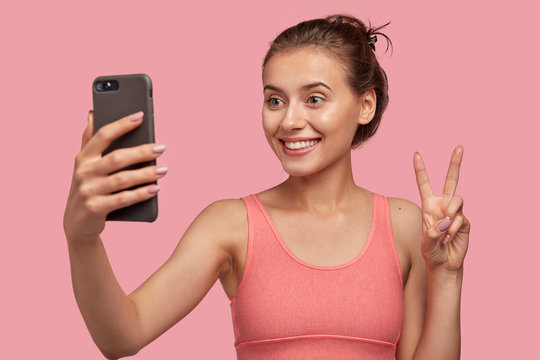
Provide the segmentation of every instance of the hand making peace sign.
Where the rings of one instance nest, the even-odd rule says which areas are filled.
[[[464,260],[468,247],[469,239],[470,223],[463,213],[463,199],[458,195],[454,195],[457,186],[463,154],[463,146],[457,146],[453,151],[444,186],[443,194],[439,196],[434,195],[429,180],[422,158],[419,153],[415,153],[413,160],[417,183],[422,203],[423,234],[421,244],[422,254],[429,269],[439,269],[456,272],[462,268]]]

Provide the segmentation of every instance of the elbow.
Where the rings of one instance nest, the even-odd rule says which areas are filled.
[[[120,359],[122,358],[136,355],[138,353],[138,349],[137,351],[108,351],[102,350],[100,349],[101,352],[107,360],[115,360]]]
[[[140,351],[140,347],[130,346],[117,346],[113,348],[108,346],[107,348],[97,346],[105,358],[109,360],[115,360],[136,355]]]

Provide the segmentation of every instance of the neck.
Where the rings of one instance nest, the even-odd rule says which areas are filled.
[[[290,176],[281,186],[285,193],[286,199],[292,203],[294,207],[301,208],[310,211],[329,213],[344,208],[349,202],[353,198],[353,194],[357,188],[355,184],[352,172],[351,155],[350,150],[348,155],[330,166],[314,174],[306,176]]]

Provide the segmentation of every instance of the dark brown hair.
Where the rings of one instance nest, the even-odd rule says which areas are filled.
[[[390,23],[378,27],[366,26],[363,22],[353,16],[342,14],[336,14],[321,18],[302,22],[285,30],[272,42],[263,62],[263,69],[270,58],[278,52],[285,50],[292,50],[310,47],[320,48],[327,51],[341,62],[345,70],[348,83],[353,92],[359,96],[370,89],[374,89],[376,96],[376,109],[373,119],[367,124],[358,127],[350,147],[355,148],[374,135],[378,128],[383,113],[389,101],[387,75],[377,61],[375,54],[375,47],[376,35],[382,35],[387,41],[386,52],[392,44],[391,40],[384,34],[379,31]]]

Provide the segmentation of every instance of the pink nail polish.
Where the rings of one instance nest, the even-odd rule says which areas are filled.
[[[163,175],[167,173],[168,172],[168,168],[166,167],[159,167],[161,168],[157,168],[155,171],[157,175]]]
[[[443,242],[443,244],[445,244],[449,242],[451,236],[449,235],[451,234],[447,234],[444,239]]]
[[[135,113],[131,115],[130,115],[129,119],[133,122],[135,122],[143,118],[144,113],[141,111]]]
[[[159,193],[160,187],[157,185],[153,185],[148,188],[148,192],[151,194],[156,194],[158,191]]]
[[[446,216],[442,222],[437,225],[438,228],[440,232],[443,232],[447,230],[451,223],[450,217],[448,216]]]
[[[155,145],[152,147],[152,151],[156,154],[159,154],[164,152],[166,147],[165,145]]]

